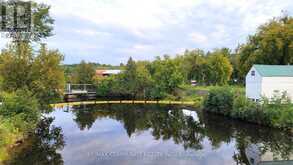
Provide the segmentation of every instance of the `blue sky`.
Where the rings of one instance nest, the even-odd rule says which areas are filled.
[[[82,0],[35,0],[51,5],[51,14],[55,21],[54,36],[44,40],[50,48],[57,48],[64,54],[65,58],[64,63],[69,64],[74,63],[78,63],[82,60],[110,64],[118,64],[127,60],[131,55],[135,60],[151,60],[156,56],[167,54],[174,55],[184,52],[185,49],[190,49],[199,48],[207,51],[216,48],[223,47],[236,48],[238,44],[244,43],[248,35],[255,33],[257,27],[272,18],[282,15],[282,10],[286,11],[289,15],[293,14],[293,0],[185,0]],[[2,37],[0,40],[0,48],[4,48],[8,41]]]

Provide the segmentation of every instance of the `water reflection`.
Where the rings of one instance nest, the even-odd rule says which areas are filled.
[[[220,116],[192,111],[188,108],[168,106],[148,105],[149,106],[137,105],[122,105],[75,106],[66,111],[57,110],[51,114],[56,118],[53,124],[62,127],[66,143],[65,147],[61,129],[57,127],[48,127],[51,121],[46,123],[47,127],[38,129],[37,137],[32,144],[35,144],[16,157],[12,164],[17,164],[21,161],[30,162],[27,164],[64,164],[87,164],[192,164],[256,164],[261,161],[278,159],[283,160],[287,160],[292,159],[293,147],[293,142],[292,135],[288,132],[268,128],[231,120]],[[147,159],[137,155],[133,156],[133,153],[155,153],[167,154],[154,156],[144,155]],[[101,153],[115,153],[106,159],[98,159]],[[179,153],[184,155],[177,156],[173,153]],[[185,157],[189,154],[193,155],[193,157]],[[131,152],[132,154],[125,154]]]
[[[64,163],[61,154],[56,151],[63,148],[65,144],[62,132],[61,127],[56,127],[50,124],[55,120],[51,117],[43,119],[39,124],[34,134],[30,137],[29,138],[28,142],[17,151],[13,154],[13,159],[8,162],[4,163],[6,164],[17,165],[25,165],[23,164],[32,165],[61,165]]]

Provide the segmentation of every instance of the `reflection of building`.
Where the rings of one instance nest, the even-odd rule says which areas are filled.
[[[250,144],[245,150],[245,152],[247,159],[250,164],[251,165],[258,165],[260,163],[261,159],[261,152],[259,150],[259,146],[255,144]]]
[[[194,121],[199,121],[199,119],[197,113],[194,111],[189,110],[185,109],[182,109],[182,111],[185,116],[189,116],[193,118]]]
[[[247,148],[245,149],[245,153],[250,165],[293,165],[293,155],[292,153],[289,157],[289,160],[285,160],[279,155],[273,154],[272,152],[268,151],[262,154],[260,150],[261,146],[260,144],[249,144]]]
[[[115,75],[121,73],[121,70],[96,70],[96,76],[105,77],[112,76],[110,75]]]
[[[253,66],[250,70],[246,76],[246,97],[251,99],[255,101],[257,101],[263,96],[267,97],[268,98],[272,98],[276,91],[281,92],[279,93],[285,92],[287,93],[289,97],[293,98],[293,66],[291,65],[253,65]]]

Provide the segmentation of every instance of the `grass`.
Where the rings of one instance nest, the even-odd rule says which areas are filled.
[[[207,91],[207,92],[216,87],[219,87],[217,86],[212,86],[214,85],[206,86],[195,86],[184,84],[185,85],[181,85],[180,88],[184,90],[202,91]],[[231,88],[233,90],[243,91],[243,92],[245,91],[245,87],[241,85],[227,85],[227,87]]]

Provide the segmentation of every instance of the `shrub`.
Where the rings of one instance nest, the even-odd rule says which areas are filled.
[[[39,105],[37,99],[35,99],[29,91],[25,90],[18,90],[18,91],[11,93],[3,93],[2,97],[3,101],[3,103],[0,108],[0,115],[4,117],[5,118],[14,118],[19,120],[23,120],[25,122],[30,123],[33,125],[37,123],[40,117],[40,112],[38,109]]]
[[[231,117],[241,119],[247,121],[256,123],[261,124],[265,123],[268,124],[269,120],[269,119],[265,114],[264,108],[265,106],[264,104],[260,104],[252,101],[248,99],[242,94],[238,95],[235,95],[233,103],[233,107],[231,113]]]
[[[232,108],[233,100],[233,95],[232,90],[228,87],[214,87],[216,88],[212,88],[209,93],[206,97],[204,102],[204,106],[206,110],[222,114],[227,115],[229,115]]]
[[[263,98],[259,103],[250,100],[246,98],[243,92],[238,92],[234,90],[232,92],[229,88],[224,87],[216,88],[211,90],[209,94],[204,101],[204,108],[205,110],[222,114],[227,115],[233,118],[255,123],[274,127],[285,128],[293,128],[293,104],[290,103],[290,100],[286,93],[279,94],[275,93],[272,99]]]
[[[284,127],[293,128],[293,108],[292,104],[282,104],[278,105],[274,104],[268,104],[266,110],[265,109],[265,114],[270,120],[269,119],[271,125],[275,127]]]
[[[37,99],[35,99],[29,91],[25,90],[19,90],[12,93],[2,93],[1,98],[2,96],[2,104],[0,107],[0,161],[7,158],[7,146],[12,145],[16,141],[22,138],[29,131],[35,128],[39,120],[40,116],[40,112],[38,109],[39,105]]]

